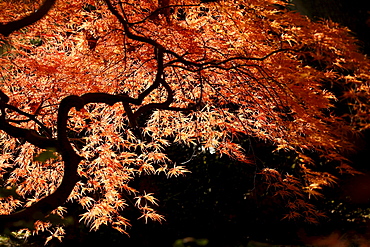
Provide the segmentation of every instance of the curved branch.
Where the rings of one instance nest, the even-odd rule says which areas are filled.
[[[50,139],[52,135],[48,129],[37,119],[35,115],[30,114],[23,111],[14,106],[7,104],[5,104],[4,107],[19,113],[20,114],[29,118],[29,120],[19,120],[20,121],[25,122],[23,121],[28,121],[32,120],[33,121],[41,127],[45,132],[48,136]],[[13,120],[7,119],[8,122],[17,122],[18,120]]]
[[[152,39],[141,36],[136,35],[132,33],[129,27],[128,23],[125,19],[115,8],[109,0],[104,0],[105,4],[106,3],[109,10],[118,20],[123,26],[124,27],[125,35],[127,35],[127,37],[131,39],[149,44],[155,47],[160,47],[160,44],[153,40]]]
[[[160,13],[164,10],[169,8],[184,7],[197,7],[201,5],[199,4],[195,4],[197,5],[170,5],[158,8],[152,12],[147,16],[141,20],[136,22],[128,22],[128,25],[131,26],[143,23],[154,16],[158,15]]]
[[[147,112],[153,109],[167,109],[169,106],[173,101],[173,92],[171,88],[163,78],[160,82],[163,85],[167,92],[167,97],[166,101],[159,103],[152,103],[142,106],[133,114],[133,118],[136,119],[138,119],[142,113]]]
[[[71,108],[75,107],[77,109],[83,107],[82,102],[78,96],[68,96],[61,101],[58,113],[58,137],[57,141],[53,140],[53,145],[62,156],[64,163],[64,175],[60,185],[53,193],[43,198],[31,206],[10,215],[1,215],[0,219],[3,224],[1,227],[10,229],[31,224],[38,219],[42,219],[53,210],[64,203],[66,201],[78,180],[78,175],[77,171],[78,165],[82,159],[74,150],[69,141],[67,135],[67,128],[68,114]],[[29,130],[17,128],[20,133],[25,135],[29,134]],[[44,144],[30,142],[39,147]],[[27,141],[32,141],[32,139],[27,139]]]
[[[26,141],[40,148],[45,149],[51,147],[57,147],[57,143],[55,139],[46,138],[39,135],[34,131],[33,130],[16,127],[6,122],[7,121],[0,120],[0,129],[4,131],[11,136],[15,138],[22,138]]]
[[[6,108],[10,109],[30,118],[32,120],[36,122],[40,127],[46,131],[46,133],[50,134],[46,128],[43,124],[36,119],[33,115],[26,113],[15,107],[8,104],[9,98],[5,93],[0,90],[0,108],[1,112],[0,125],[0,130],[4,131],[11,136],[18,138],[24,138],[28,142],[40,148],[57,147],[57,143],[55,139],[52,139],[50,135],[49,138],[38,135],[34,130],[21,128],[11,125],[6,118]]]
[[[57,0],[45,0],[41,7],[33,13],[19,20],[13,21],[6,24],[0,25],[0,33],[4,35],[4,36],[8,36],[13,32],[22,28],[30,25],[36,22],[45,16],[49,11],[52,7],[56,1]]]
[[[129,103],[138,105],[142,104],[142,100],[132,98],[125,95],[113,95],[102,93],[88,93],[80,96],[72,95],[68,96],[61,101],[58,111],[57,126],[57,139],[48,139],[37,136],[33,136],[30,130],[15,127],[4,121],[0,121],[0,129],[4,129],[8,133],[14,137],[19,138],[24,138],[29,142],[40,148],[52,147],[56,147],[57,151],[62,155],[62,159],[64,163],[64,175],[58,188],[51,194],[43,198],[36,203],[22,210],[9,215],[0,215],[0,219],[3,224],[1,227],[11,229],[29,224],[39,219],[44,219],[52,210],[65,203],[79,179],[78,172],[78,164],[84,159],[78,155],[72,146],[68,138],[68,130],[67,126],[69,113],[72,108],[81,109],[87,104],[92,103],[104,103],[111,105],[120,102],[127,106]]]
[[[165,67],[179,62],[187,66],[191,66],[196,67],[202,69],[205,67],[208,68],[214,67],[221,68],[220,66],[229,62],[236,61],[234,60],[255,61],[262,61],[275,54],[282,52],[289,52],[293,51],[295,52],[298,50],[290,49],[281,49],[275,50],[269,53],[262,57],[244,57],[240,56],[236,57],[232,57],[218,62],[213,61],[201,63],[190,61],[183,58],[183,57],[172,51],[165,49],[164,52],[165,53],[169,54],[175,57],[176,59],[166,63]]]

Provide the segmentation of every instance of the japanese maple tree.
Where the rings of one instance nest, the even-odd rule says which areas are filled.
[[[259,171],[274,190],[285,199],[290,212],[285,217],[289,218],[302,217],[311,222],[316,222],[320,214],[309,201],[310,196],[320,196],[319,189],[335,183],[335,175],[317,169],[309,154],[313,153],[344,172],[355,172],[347,163],[341,152],[354,148],[346,138],[348,134],[369,128],[369,60],[359,52],[354,38],[350,36],[347,29],[329,21],[313,22],[297,13],[289,11],[286,2],[277,0],[220,1],[204,3],[194,0],[129,0],[13,1],[0,1],[1,64],[0,119],[1,138],[0,171],[3,187],[0,208],[0,220],[9,227],[20,221],[34,222],[35,232],[50,229],[54,237],[61,238],[65,231],[59,226],[51,226],[49,213],[63,216],[66,209],[62,206],[67,200],[79,203],[86,211],[80,218],[95,231],[102,225],[110,225],[123,233],[130,224],[124,211],[130,199],[145,219],[164,220],[152,207],[158,203],[154,196],[131,186],[129,182],[142,174],[164,174],[169,177],[181,175],[187,172],[186,168],[172,162],[164,152],[167,146],[174,144],[202,147],[247,163],[252,163],[239,144],[239,137],[248,136],[274,144],[277,152],[295,151],[299,162],[299,175],[286,174],[267,166]],[[351,114],[333,114],[336,100],[346,102]],[[330,90],[332,84],[342,89],[342,95],[335,95]]]

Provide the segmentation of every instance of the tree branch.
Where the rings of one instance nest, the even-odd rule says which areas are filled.
[[[6,24],[0,24],[0,33],[4,35],[4,36],[8,36],[13,32],[22,28],[30,25],[36,22],[45,16],[49,11],[52,7],[56,1],[57,0],[45,0],[41,7],[33,13],[19,20],[13,21]]]

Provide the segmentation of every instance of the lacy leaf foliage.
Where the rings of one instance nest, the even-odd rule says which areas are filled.
[[[285,2],[274,0],[220,1],[205,4],[190,0],[155,1],[75,0],[71,1],[56,1],[52,8],[36,22],[10,32],[1,26],[1,100],[1,142],[0,171],[3,184],[9,188],[16,188],[16,193],[1,198],[0,212],[9,218],[21,208],[29,208],[54,194],[60,195],[58,189],[69,183],[65,198],[78,203],[87,211],[80,218],[94,230],[108,224],[123,233],[130,224],[121,212],[131,203],[142,212],[142,218],[162,221],[163,217],[152,208],[158,203],[153,195],[132,187],[129,182],[142,174],[164,174],[169,177],[184,174],[188,170],[171,162],[164,151],[169,144],[202,145],[205,150],[212,149],[246,163],[251,162],[239,144],[238,137],[245,135],[273,143],[280,150],[288,150],[300,153],[301,176],[297,177],[268,168],[260,171],[277,194],[287,199],[290,212],[285,218],[303,217],[312,222],[322,214],[306,201],[309,195],[318,196],[322,186],[334,184],[335,178],[331,174],[312,170],[314,163],[304,153],[314,151],[324,159],[332,161],[345,172],[353,172],[339,153],[353,147],[345,139],[346,133],[369,128],[369,61],[357,51],[356,40],[348,34],[348,30],[329,21],[315,23],[296,13],[288,11]],[[0,2],[2,23],[12,23],[32,14],[43,5],[42,1],[9,1]],[[338,100],[347,102],[351,114],[340,116],[332,113],[333,106]],[[47,150],[55,150],[54,156],[42,162],[34,159]],[[340,87],[344,93],[336,96],[330,90],[330,85]],[[36,222],[36,230],[53,226]],[[63,232],[59,227],[54,232],[59,240]]]

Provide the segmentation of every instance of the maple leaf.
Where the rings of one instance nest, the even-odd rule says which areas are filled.
[[[174,176],[176,177],[180,175],[184,175],[186,173],[191,171],[187,170],[184,166],[178,166],[174,165],[172,168],[168,169],[167,173],[167,177],[171,177]]]

